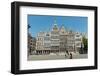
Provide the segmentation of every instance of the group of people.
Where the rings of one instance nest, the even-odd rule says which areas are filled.
[[[72,59],[73,58],[72,53],[68,53],[67,51],[67,53],[69,57],[69,59]],[[66,53],[65,56],[66,57],[67,57]]]

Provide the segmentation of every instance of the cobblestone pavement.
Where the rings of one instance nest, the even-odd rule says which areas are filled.
[[[70,58],[67,54],[66,56],[64,55],[30,55],[28,58],[28,60],[50,60],[63,59],[69,59]],[[88,58],[88,54],[74,54],[72,57],[72,59],[81,59]]]

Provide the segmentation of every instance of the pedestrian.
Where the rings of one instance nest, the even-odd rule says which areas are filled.
[[[70,53],[70,59],[72,59],[72,53]]]
[[[69,52],[67,51],[66,52],[69,56]]]

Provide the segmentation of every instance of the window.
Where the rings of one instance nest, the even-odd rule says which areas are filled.
[[[46,34],[46,36],[51,36],[48,34]]]
[[[76,34],[76,37],[80,37],[80,35],[78,34]]]

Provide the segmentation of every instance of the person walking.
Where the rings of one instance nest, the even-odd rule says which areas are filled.
[[[72,53],[70,53],[70,59],[72,59]]]

